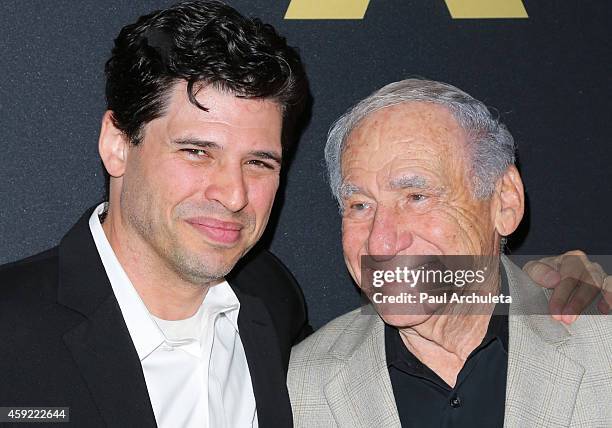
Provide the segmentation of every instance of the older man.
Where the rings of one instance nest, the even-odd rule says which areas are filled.
[[[491,426],[610,426],[612,422],[612,324],[608,315],[586,315],[569,328],[550,317],[519,314],[541,314],[548,302],[543,290],[535,287],[520,269],[504,258],[500,275],[491,275],[493,290],[508,289],[513,301],[509,316],[490,316],[494,307],[485,305],[486,311],[476,314],[447,314],[442,310],[409,312],[387,311],[384,303],[374,305],[379,315],[367,315],[360,309],[339,317],[294,348],[291,358],[288,382],[296,426],[390,427]],[[514,164],[515,146],[511,135],[480,102],[449,84],[410,78],[382,88],[358,104],[335,123],[329,135],[326,154],[332,191],[341,204],[344,259],[355,282],[370,296],[363,264],[368,256],[383,264],[400,256],[482,255],[499,260],[502,240],[516,229],[523,217],[524,197],[522,180]]]

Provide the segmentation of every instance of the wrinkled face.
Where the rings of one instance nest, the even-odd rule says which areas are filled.
[[[383,259],[398,255],[478,255],[493,254],[497,251],[499,239],[495,230],[490,201],[476,199],[472,193],[465,133],[447,108],[432,103],[412,102],[383,109],[365,118],[349,136],[342,156],[343,200],[342,236],[345,261],[357,285],[361,284],[361,255],[379,256]],[[394,325],[405,324],[406,320],[383,318]]]
[[[128,159],[121,187],[121,214],[124,219],[168,266],[186,280],[196,283],[224,277],[235,264],[259,239],[266,226],[279,183],[282,116],[280,105],[269,100],[244,99],[206,87],[199,91],[197,99],[209,112],[197,108],[187,99],[185,83],[177,83],[173,89],[164,115],[145,125],[143,142],[137,146],[128,146]]]

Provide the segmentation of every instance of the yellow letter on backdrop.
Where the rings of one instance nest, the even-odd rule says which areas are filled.
[[[288,8],[286,12],[285,19],[363,19],[370,0],[291,0]]]
[[[445,0],[450,13],[453,19],[478,19],[501,18],[529,18],[522,0]]]

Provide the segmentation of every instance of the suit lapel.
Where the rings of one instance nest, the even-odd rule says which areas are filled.
[[[540,287],[532,283],[518,267],[505,262],[513,302],[510,309],[509,330],[509,348],[505,419],[504,427],[518,427],[542,425],[569,426],[584,372],[583,367],[566,357],[560,350],[564,343],[570,336],[568,329],[547,315],[536,315],[548,313],[548,302]]]
[[[510,321],[509,350],[505,418],[505,427],[516,427],[549,425],[560,426],[570,426],[574,407],[584,372],[581,366],[563,355],[554,344],[547,343],[534,333],[522,317],[512,317]]]
[[[156,423],[139,359],[122,317],[116,300],[111,295],[91,317],[64,335],[64,341],[71,353],[90,391],[95,403],[107,425],[111,427],[120,426],[131,426],[154,427]]]
[[[329,352],[346,360],[325,387],[325,395],[336,422],[344,426],[375,427],[399,427],[400,423],[387,367],[385,354],[384,335],[384,324],[378,315],[368,316],[363,315],[358,317],[358,322],[365,322],[367,325],[355,327],[358,332],[360,328],[362,336],[356,347],[349,347],[344,349],[344,344],[341,338]]]
[[[89,210],[63,239],[59,248],[59,279],[58,302],[84,315],[84,321],[64,334],[64,342],[70,351],[79,370],[103,419],[108,426],[156,426],[155,420],[140,362],[90,233],[88,223],[92,210]]]
[[[259,426],[292,427],[292,415],[286,383],[286,378],[281,359],[278,338],[268,311],[260,299],[240,292],[234,287],[233,288],[241,304],[238,319],[239,334],[245,351],[255,397]]]

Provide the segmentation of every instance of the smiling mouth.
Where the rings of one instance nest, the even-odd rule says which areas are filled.
[[[239,223],[222,221],[217,219],[206,217],[189,218],[185,221],[205,236],[207,239],[216,243],[228,245],[234,244],[239,240],[241,232],[244,226]]]

